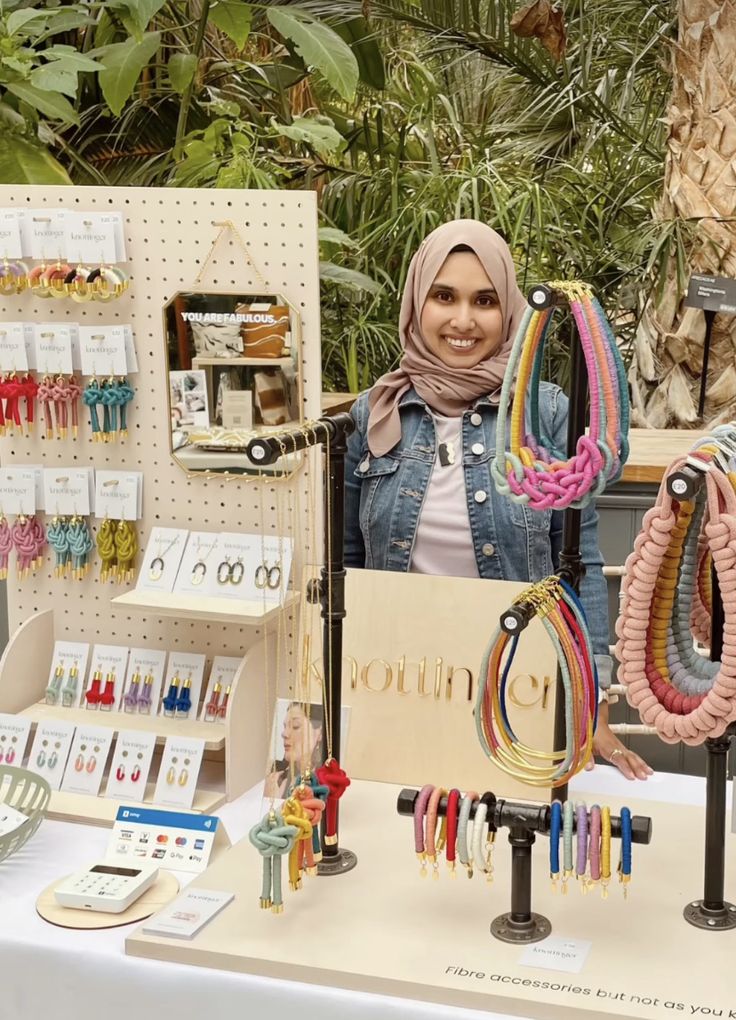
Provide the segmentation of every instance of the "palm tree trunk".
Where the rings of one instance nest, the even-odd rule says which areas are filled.
[[[733,69],[736,50],[736,0],[679,0],[678,42],[673,47],[673,91],[667,119],[669,124],[663,197],[654,213],[659,219],[688,221],[687,263],[690,271],[736,278],[736,220],[728,220],[736,215],[736,77]],[[630,373],[634,424],[652,427],[691,427],[701,425],[697,412],[705,328],[703,311],[683,306],[682,278],[678,279],[676,257],[673,252],[666,270],[666,283],[660,298],[648,301],[638,330]],[[726,420],[736,415],[736,316],[719,315],[716,319],[711,344],[704,423]]]

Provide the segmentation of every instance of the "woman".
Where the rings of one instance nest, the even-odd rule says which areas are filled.
[[[502,238],[490,228],[474,220],[455,220],[436,229],[423,242],[409,266],[399,322],[404,354],[398,369],[380,378],[371,390],[361,393],[351,411],[357,428],[349,440],[346,464],[346,527],[345,554],[346,566],[522,581],[539,580],[555,571],[562,543],[562,512],[532,511],[497,494],[490,478],[490,463],[494,453],[497,407],[506,364],[526,303],[517,285],[511,253]],[[581,515],[581,553],[587,571],[581,587],[602,688],[610,686],[612,663],[609,654],[607,595],[597,537],[597,514],[591,505]],[[637,754],[626,749],[608,727],[608,705],[602,703],[594,749],[630,779],[645,779],[653,771]],[[558,387],[543,382],[539,399],[540,425],[557,448],[566,448],[567,399]]]
[[[285,798],[294,779],[308,767],[315,771],[323,762],[321,751],[323,727],[323,713],[321,705],[310,705],[308,715],[304,704],[297,702],[291,702],[287,709],[282,728],[283,758],[274,761],[270,772],[266,778],[265,797]]]

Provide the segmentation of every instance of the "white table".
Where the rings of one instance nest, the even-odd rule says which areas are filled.
[[[442,1018],[449,1020],[477,1020],[478,1012],[404,1000],[133,958],[124,955],[124,940],[131,927],[97,931],[71,931],[48,925],[34,911],[38,894],[55,880],[104,854],[110,830],[47,821],[23,850],[0,866],[0,1020],[146,1020],[245,1017],[249,1020],[271,1020],[298,1014],[301,1020],[376,1020]],[[704,804],[704,779],[661,774],[636,787],[637,796],[652,800]],[[243,837],[261,811],[260,787],[219,811],[233,843]],[[571,795],[623,794],[634,787],[612,768],[601,766],[574,779]],[[315,934],[318,938],[319,913],[315,914]],[[500,1014],[485,1013],[488,1018],[499,1020]]]

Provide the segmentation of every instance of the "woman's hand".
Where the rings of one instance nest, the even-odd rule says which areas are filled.
[[[623,744],[611,730],[608,721],[608,704],[604,702],[600,705],[598,723],[593,743],[594,753],[616,767],[629,780],[646,780],[648,776],[653,774],[653,769],[636,753],[625,748]],[[589,768],[593,767],[592,762]]]

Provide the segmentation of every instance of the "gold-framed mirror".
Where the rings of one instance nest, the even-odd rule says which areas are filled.
[[[188,474],[250,475],[263,473],[264,468],[252,462],[246,454],[247,443],[256,436],[295,427],[303,422],[303,387],[300,316],[283,294],[260,294],[208,289],[179,291],[164,305],[169,433],[172,458]],[[299,459],[293,456],[283,458],[267,470],[276,475],[290,474],[298,465]]]

